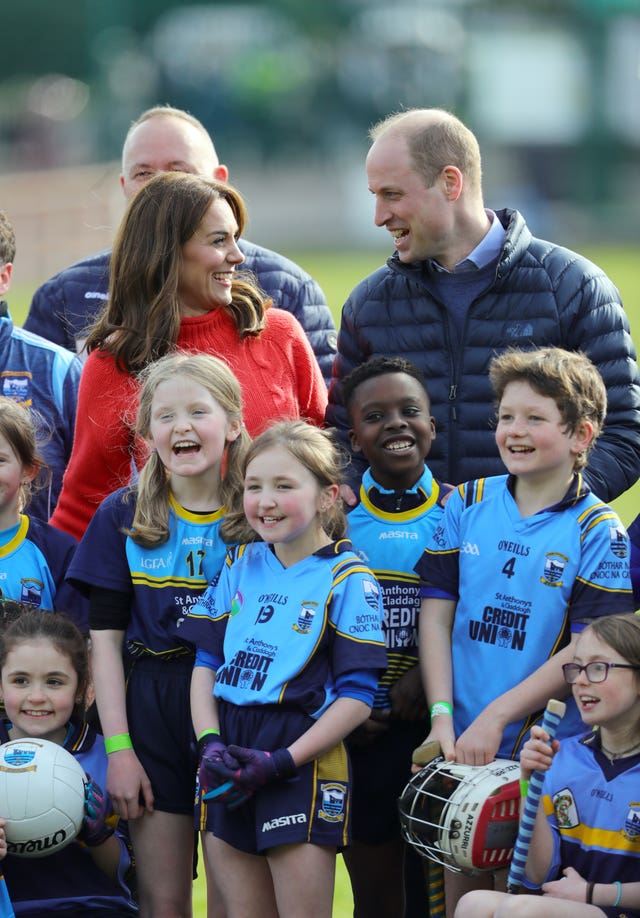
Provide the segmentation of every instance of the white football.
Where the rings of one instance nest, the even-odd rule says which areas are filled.
[[[0,745],[0,816],[4,818],[8,853],[20,857],[42,857],[58,851],[73,840],[81,829],[84,813],[85,791],[85,774],[79,762],[64,748],[50,741],[36,738],[25,738]]]

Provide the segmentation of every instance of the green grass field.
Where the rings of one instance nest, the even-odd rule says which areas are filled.
[[[380,250],[365,252],[327,252],[319,250],[313,252],[287,251],[287,255],[299,263],[317,279],[324,291],[338,326],[342,306],[352,288],[366,275],[383,263],[387,252]],[[582,251],[605,270],[620,289],[636,346],[640,346],[640,264],[637,249],[608,247],[604,246]],[[333,914],[335,918],[348,918],[354,912],[348,877],[341,858],[338,859],[335,900]],[[8,298],[15,324],[22,324],[36,283],[28,284],[23,283],[13,287]],[[640,482],[614,502],[614,506],[626,525],[640,512]],[[206,903],[203,870],[194,887],[194,918],[206,918]]]

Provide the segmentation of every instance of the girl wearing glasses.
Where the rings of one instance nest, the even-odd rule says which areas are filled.
[[[632,613],[598,618],[583,631],[575,646],[574,662],[563,664],[563,672],[589,733],[552,743],[541,727],[534,726],[520,758],[521,778],[527,782],[535,769],[546,771],[543,793],[527,862],[527,886],[541,887],[542,897],[514,896],[485,890],[468,893],[459,903],[454,918],[487,918],[491,916],[544,916],[548,918],[585,918],[605,915],[632,918],[640,917],[640,616]]]

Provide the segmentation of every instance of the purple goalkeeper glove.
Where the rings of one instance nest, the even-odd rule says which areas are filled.
[[[96,847],[104,843],[114,832],[114,828],[107,824],[107,819],[113,812],[109,797],[102,790],[98,784],[87,774],[85,786],[85,813],[80,831],[77,837],[79,841],[90,847]]]
[[[198,776],[203,800],[207,802],[225,803],[231,808],[239,805],[250,796],[235,786],[231,779],[234,772],[225,763],[223,756],[226,752],[227,746],[220,738],[218,734],[209,733],[204,735],[198,743],[199,763]],[[240,763],[228,756],[231,765],[237,770]]]
[[[230,745],[222,757],[231,772],[231,779],[237,788],[251,794],[261,787],[271,782],[293,778],[297,776],[298,770],[289,751],[285,748],[278,749],[272,752]],[[232,770],[233,759],[240,765],[236,769]]]

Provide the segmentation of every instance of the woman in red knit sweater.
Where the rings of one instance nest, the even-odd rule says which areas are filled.
[[[244,259],[236,243],[246,224],[246,210],[239,192],[226,184],[183,173],[164,173],[153,178],[132,198],[119,228],[112,253],[108,305],[87,338],[88,357],[81,377],[74,444],[57,507],[50,523],[80,539],[101,500],[126,483],[146,459],[145,446],[132,436],[138,397],[137,374],[154,360],[175,349],[210,353],[226,361],[241,384],[246,429],[253,437],[275,420],[303,418],[321,426],[328,396],[314,354],[298,321],[286,310],[272,309],[252,277],[238,269]]]

